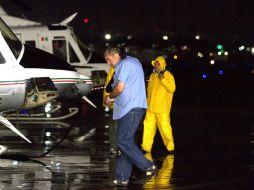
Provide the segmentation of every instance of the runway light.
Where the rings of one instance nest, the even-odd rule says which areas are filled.
[[[202,76],[203,79],[206,79],[207,77],[206,73],[205,75],[204,73]]]
[[[177,54],[176,56],[175,54],[173,57],[174,60],[177,60],[178,58]]]
[[[196,35],[195,38],[196,40],[200,40],[200,36],[198,35]]]

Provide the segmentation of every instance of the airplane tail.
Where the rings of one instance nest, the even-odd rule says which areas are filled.
[[[65,19],[59,23],[55,24],[58,25],[67,25],[75,18],[78,13],[76,11],[75,13]]]

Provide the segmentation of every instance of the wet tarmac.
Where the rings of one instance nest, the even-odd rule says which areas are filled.
[[[113,190],[120,189],[194,189],[216,190],[239,189],[237,190],[254,189],[254,118],[243,114],[219,114],[215,108],[211,109],[202,107],[198,110],[194,110],[185,105],[173,107],[177,111],[172,114],[172,121],[176,150],[175,154],[167,154],[164,148],[159,135],[157,135],[152,154],[146,156],[153,159],[158,167],[158,172],[151,180],[141,187],[132,186],[128,187],[113,187],[109,185],[114,178],[114,171],[116,155],[110,153],[108,134],[111,123],[109,114],[104,112],[102,107],[95,109],[84,102],[75,102],[79,109],[79,113],[71,118],[63,121],[11,121],[14,125],[24,133],[33,143],[29,144],[1,125],[0,132],[0,150],[2,154],[0,161],[0,189],[40,189],[44,190],[77,189]],[[94,100],[97,104],[101,101]],[[140,128],[139,135],[143,132]]]

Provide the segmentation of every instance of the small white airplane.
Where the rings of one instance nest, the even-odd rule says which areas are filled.
[[[67,18],[60,22],[55,24],[47,25],[27,19],[16,17],[9,15],[0,5],[0,16],[12,30],[20,40],[21,42],[40,49],[55,55],[69,63],[72,66],[79,72],[91,78],[92,78],[94,87],[100,86],[104,85],[106,77],[109,67],[106,63],[88,63],[92,55],[92,51],[90,47],[87,46],[76,36],[72,27],[68,25],[75,17],[78,13],[75,13]]]
[[[0,112],[2,113],[6,111],[14,110],[23,108],[27,108],[27,109],[40,106],[56,98],[60,95],[66,94],[79,93],[81,97],[87,95],[92,90],[92,82],[90,78],[84,75],[74,71],[65,69],[70,65],[48,53],[22,44],[16,36],[4,22],[0,17]],[[28,142],[32,143],[5,118],[1,114],[0,118],[0,122],[20,136]],[[51,63],[55,63],[55,69],[52,69]],[[40,65],[40,69],[36,68]],[[75,92],[72,92],[74,88]]]

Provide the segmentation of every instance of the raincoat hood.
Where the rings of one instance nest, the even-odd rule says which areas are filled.
[[[159,62],[162,70],[165,70],[166,68],[166,62],[163,56],[158,56],[158,57],[150,63],[154,66],[154,64],[157,60]]]

